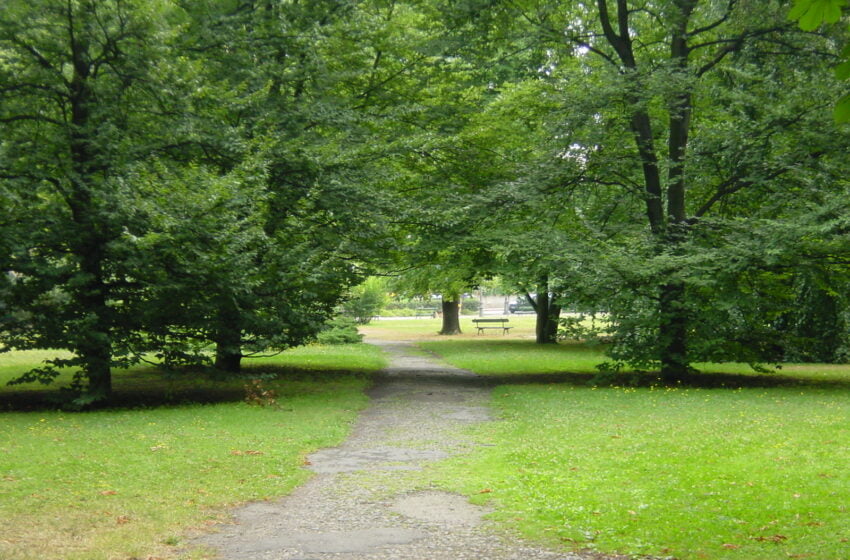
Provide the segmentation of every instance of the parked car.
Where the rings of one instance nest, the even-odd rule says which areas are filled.
[[[525,297],[521,297],[514,300],[508,304],[508,311],[513,314],[516,313],[532,313],[535,311],[534,308],[528,301]]]

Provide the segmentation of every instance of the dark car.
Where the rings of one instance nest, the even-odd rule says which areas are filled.
[[[513,314],[516,313],[532,313],[535,311],[533,306],[525,298],[521,298],[509,303],[508,307],[508,311]]]

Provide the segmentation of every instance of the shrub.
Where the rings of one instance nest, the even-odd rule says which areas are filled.
[[[373,316],[377,315],[386,302],[386,296],[382,279],[373,277],[367,279],[364,283],[352,289],[351,294],[351,298],[344,304],[342,309],[344,314],[353,318],[356,323],[361,324],[368,324]]]
[[[325,329],[317,335],[317,341],[321,344],[329,345],[359,343],[362,342],[363,335],[358,332],[356,323],[352,318],[344,316],[340,316],[328,322]]]

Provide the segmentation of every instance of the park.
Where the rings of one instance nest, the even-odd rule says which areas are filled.
[[[0,559],[329,559],[844,560],[850,557],[850,34],[847,0],[597,0],[590,2],[531,0],[5,0],[0,15]]]

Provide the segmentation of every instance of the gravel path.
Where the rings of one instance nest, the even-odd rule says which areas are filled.
[[[487,404],[490,389],[487,380],[467,371],[441,364],[423,355],[407,343],[374,341],[390,353],[392,364],[378,375],[370,393],[371,405],[362,413],[350,438],[340,447],[321,450],[309,457],[310,468],[318,474],[281,501],[253,503],[234,512],[234,523],[213,534],[202,536],[194,544],[215,548],[223,559],[372,560],[406,559],[575,560],[603,557],[579,556],[541,549],[494,533],[481,518],[488,511],[468,503],[464,497],[435,490],[418,491],[428,482],[409,474],[422,470],[424,464],[471,450],[476,444],[459,436],[457,428],[490,419]]]

